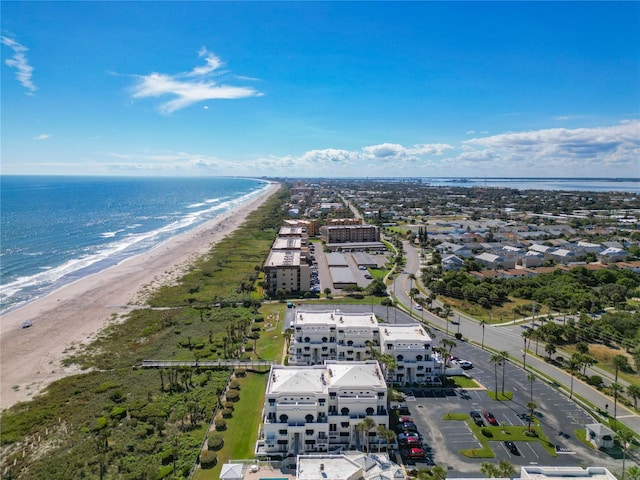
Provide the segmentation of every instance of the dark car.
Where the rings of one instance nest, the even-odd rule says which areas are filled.
[[[396,425],[396,432],[400,433],[405,432],[418,432],[417,427],[414,423],[410,422],[402,422]]]
[[[403,450],[401,450],[401,454],[403,458],[407,459],[416,460],[423,460],[426,458],[426,454],[422,448],[414,447],[415,448],[410,448]]]
[[[499,424],[497,420],[493,414],[487,411],[484,411],[483,414],[484,417],[490,425],[494,426],[498,426]]]
[[[515,443],[510,441],[505,441],[504,444],[511,454],[518,456],[520,455],[520,453]]]
[[[472,411],[471,410],[470,415],[472,419],[476,425],[481,427],[485,425],[481,413],[478,411]]]

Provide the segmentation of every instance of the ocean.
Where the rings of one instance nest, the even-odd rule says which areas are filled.
[[[617,192],[640,193],[640,178],[521,178],[487,177],[457,178],[433,177],[431,178],[422,178],[423,182],[435,186],[483,187],[509,188],[523,190],[589,191],[598,192]]]
[[[150,250],[179,234],[194,228],[255,196],[267,187],[267,182],[253,179],[209,177],[169,178],[75,177],[38,176],[0,176],[0,314],[12,310],[30,301],[43,296],[64,285],[112,266],[130,257]]]

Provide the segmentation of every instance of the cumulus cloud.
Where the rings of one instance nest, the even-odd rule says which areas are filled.
[[[14,40],[5,36],[1,36],[0,40],[2,44],[12,49],[14,53],[12,57],[5,60],[5,64],[11,68],[16,68],[16,77],[18,80],[27,91],[26,95],[32,95],[37,89],[33,82],[32,77],[34,69],[29,63],[25,54],[29,50],[26,47]]]
[[[35,140],[44,140],[48,139],[52,137],[52,135],[48,134],[42,134],[32,138]]]
[[[258,96],[263,94],[250,87],[224,85],[214,81],[211,77],[216,76],[223,63],[216,55],[208,51],[203,46],[198,55],[206,61],[204,65],[198,66],[190,71],[172,75],[154,72],[147,75],[137,75],[132,95],[133,98],[142,98],[170,96],[174,98],[161,104],[158,109],[163,113],[168,114],[202,101],[221,99],[237,99]]]
[[[640,120],[629,120],[613,126],[574,129],[558,128],[502,134],[467,140],[463,142],[464,151],[458,158],[462,160],[482,161],[488,159],[499,160],[502,165],[515,164],[538,165],[541,174],[552,174],[547,168],[560,168],[570,166],[589,165],[598,166],[602,169],[609,167],[632,168],[638,168],[638,158],[640,158]],[[580,170],[573,173],[580,174]]]

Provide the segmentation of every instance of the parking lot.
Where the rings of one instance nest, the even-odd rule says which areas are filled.
[[[496,463],[503,459],[517,467],[523,465],[568,466],[596,465],[619,469],[619,463],[604,453],[587,448],[576,438],[575,431],[588,423],[593,423],[593,419],[583,410],[552,386],[538,379],[533,382],[533,396],[531,396],[531,382],[527,379],[528,372],[508,362],[505,366],[505,391],[513,392],[513,399],[509,401],[493,401],[486,392],[495,388],[495,371],[488,352],[462,342],[458,342],[452,353],[458,357],[472,361],[474,366],[465,373],[479,382],[481,387],[472,389],[450,388],[405,389],[405,404],[411,417],[429,450],[430,458],[425,462],[407,462],[410,467],[427,467],[432,462],[460,475],[479,472],[480,463],[487,462]],[[544,432],[557,447],[558,456],[552,457],[539,442],[514,442],[513,451],[503,442],[489,442],[496,458],[468,458],[460,454],[462,450],[480,448],[480,443],[466,421],[448,420],[442,418],[448,413],[464,413],[469,417],[470,411],[490,412],[499,425],[527,425],[527,403],[532,399],[537,404],[536,415]],[[498,389],[502,388],[502,365],[498,365]],[[488,424],[487,419],[483,416],[484,423]]]

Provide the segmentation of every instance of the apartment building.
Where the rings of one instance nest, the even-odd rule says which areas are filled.
[[[287,249],[271,249],[264,266],[265,280],[265,288],[270,294],[274,294],[280,290],[284,292],[299,292],[310,291],[311,283],[311,270],[303,256],[300,249],[295,250]]]
[[[372,359],[381,354],[391,355],[395,359],[396,369],[385,372],[387,381],[404,385],[416,383],[428,384],[434,382],[436,373],[439,369],[439,364],[432,354],[432,339],[419,323],[379,325],[375,313],[348,313],[336,311],[299,311],[295,315],[292,325],[293,330],[288,351],[290,365],[317,365],[329,360],[347,361],[351,362]]]
[[[378,226],[372,225],[334,225],[336,226],[325,225],[320,228],[320,236],[323,241],[328,244],[335,243],[357,243],[380,242],[380,231]]]
[[[435,382],[437,373],[440,369],[440,364],[433,356],[433,343],[431,338],[419,323],[412,324],[397,324],[380,326],[380,345],[381,353],[389,355],[395,359],[396,364],[395,368],[387,373],[387,381],[403,385],[420,384],[429,384]]]
[[[377,443],[377,432],[375,427],[369,431],[367,439],[362,438],[357,426],[366,416],[377,424],[388,427],[387,386],[378,362],[371,360],[364,362],[346,362],[328,361],[323,365],[301,366],[272,366],[266,388],[262,432],[256,447],[256,454],[279,455],[285,456],[317,452],[329,452],[344,449],[359,448],[362,442]]]

